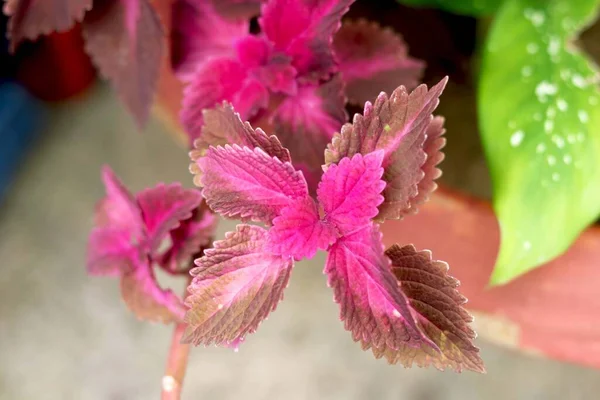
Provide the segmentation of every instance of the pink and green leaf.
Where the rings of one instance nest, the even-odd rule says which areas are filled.
[[[85,48],[102,75],[109,80],[121,99],[135,119],[140,128],[147,122],[159,76],[159,69],[165,43],[164,32],[159,18],[149,0],[129,1],[125,3],[121,1],[98,2],[92,12],[88,13],[83,23],[83,31],[86,42]],[[137,21],[133,33],[131,24]]]
[[[137,194],[137,200],[141,209],[147,231],[148,239],[148,250],[152,253],[156,252],[162,243],[167,237],[170,231],[178,227],[183,220],[189,219],[192,215],[193,210],[199,206],[202,200],[201,193],[197,190],[189,189],[185,189],[178,183],[172,184],[160,184],[152,188],[146,189]]]
[[[408,298],[420,329],[439,347],[440,352],[432,352],[428,347],[405,353],[389,354],[390,362],[399,362],[408,367],[414,364],[423,367],[432,365],[439,369],[451,368],[458,372],[469,370],[477,372],[485,372],[484,366],[479,354],[479,349],[472,344],[476,334],[469,325],[473,319],[463,307],[467,300],[458,291],[459,282],[448,274],[448,266],[445,262],[433,260],[430,251],[418,251],[411,245],[401,247],[395,244],[384,253],[391,260],[393,273],[398,280],[401,289]]]
[[[400,35],[389,28],[382,28],[376,23],[372,23],[365,20],[359,20],[344,23],[334,37],[333,47],[339,70],[346,85],[346,93],[350,102],[361,104],[375,99],[380,92],[391,92],[401,84],[411,90],[417,86],[422,75],[424,67],[424,62],[411,58],[408,54],[407,47]]]
[[[378,207],[383,201],[381,194],[387,184],[380,179],[383,173],[382,164],[384,152],[380,150],[363,156],[359,152],[351,158],[345,157],[337,165],[333,163],[324,174],[318,187],[317,193],[318,199],[324,210],[326,221],[336,226],[342,235],[346,235],[361,229],[370,224],[371,220],[378,214]]]
[[[346,329],[351,332],[354,341],[360,341],[364,350],[371,348],[377,358],[384,356],[392,363],[408,349],[417,349],[423,347],[430,347],[432,352],[439,351],[436,346],[421,330],[416,322],[407,298],[401,290],[390,268],[390,260],[384,256],[381,235],[375,224],[339,239],[330,249],[324,271],[328,279],[328,285],[334,289],[334,299],[340,306],[340,316]]]
[[[278,138],[274,135],[268,136],[261,128],[253,129],[249,122],[243,122],[230,103],[224,102],[216,107],[204,110],[202,119],[204,123],[201,135],[194,143],[195,149],[190,152],[190,156],[193,162],[191,169],[194,174],[199,174],[200,172],[195,163],[200,157],[204,156],[209,146],[224,146],[228,144],[235,144],[252,148],[259,147],[268,154],[273,157],[277,157],[281,162],[291,162],[289,151],[282,146]]]
[[[252,149],[235,145],[226,147],[210,147],[206,155],[195,161],[201,173],[201,179],[199,183],[203,186],[202,194],[212,210],[226,217],[247,219],[269,223],[280,213],[282,209],[292,204],[295,200],[304,198],[308,194],[306,182],[301,172],[296,171],[289,162],[282,162],[277,157],[272,157],[259,148]]]
[[[83,20],[85,13],[92,8],[92,0],[6,0],[3,10],[6,15],[10,17],[7,31],[7,35],[11,42],[11,48],[13,52],[17,45],[25,39],[34,40],[40,36],[49,34],[54,31],[63,32],[71,28],[75,23]]]
[[[328,82],[318,86],[309,85],[300,88],[296,96],[287,97],[274,112],[273,117],[275,131],[283,146],[289,149],[295,166],[304,172],[312,192],[316,189],[317,184],[322,173],[321,166],[323,162],[324,150],[334,134],[347,119],[345,108],[345,98],[343,94],[343,83],[340,77],[336,76]]]
[[[439,98],[448,79],[444,79],[429,90],[423,84],[410,93],[401,85],[389,97],[384,93],[380,94],[374,104],[367,102],[365,106],[364,115],[356,114],[352,124],[345,124],[339,133],[334,136],[325,153],[326,164],[336,163],[343,158],[359,153],[364,155],[376,150],[384,150],[385,154],[383,163],[384,171],[383,179],[388,183],[383,193],[384,201],[379,208],[378,220],[398,219],[411,212],[418,194],[419,183],[424,179],[426,173],[422,170],[427,158],[424,148],[428,130],[433,118],[432,114],[439,102]]]
[[[200,0],[176,0],[172,7],[171,58],[173,67],[179,78],[188,81],[193,78],[200,65],[211,59],[217,58],[230,57],[234,55],[234,42],[249,33],[249,22],[241,19],[226,19],[220,14],[217,6],[222,1]]]
[[[334,33],[340,28],[342,16],[348,9],[354,0],[270,0],[262,6],[262,15],[259,22],[264,33],[274,44],[277,51],[283,52],[292,58],[292,64],[298,72],[299,77],[314,82],[327,77],[334,72],[336,67],[331,45]]]
[[[131,271],[122,275],[121,280],[121,289],[122,297],[128,308],[140,319],[155,322],[169,323],[182,321],[185,314],[185,308],[181,300],[170,290],[165,290],[160,287],[157,282],[151,265],[147,261],[137,263]]]
[[[236,232],[229,232],[224,240],[215,242],[214,248],[206,250],[204,256],[196,261],[197,268],[190,271],[194,279],[188,288],[189,294],[185,302],[189,309],[186,314],[185,321],[188,325],[183,340],[186,343],[209,345],[213,344],[236,347],[248,334],[255,332],[261,322],[274,310],[283,296],[283,291],[288,283],[293,263],[291,258],[274,255],[265,251],[268,232],[258,226],[238,225]]]
[[[273,220],[273,226],[269,231],[269,241],[267,249],[272,253],[280,255],[294,258],[298,260],[306,258],[312,258],[318,249],[325,250],[338,238],[338,231],[334,225],[326,221],[322,221],[319,216],[317,206],[312,198],[307,197],[296,201],[289,206],[281,210],[281,214]]]

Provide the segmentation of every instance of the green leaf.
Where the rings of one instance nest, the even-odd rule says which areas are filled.
[[[500,6],[503,0],[398,0],[401,4],[420,7],[431,7],[445,10],[454,13],[475,16],[485,16],[493,14]]]
[[[597,83],[599,76],[598,68],[576,48],[573,42],[579,32],[594,20],[600,0],[508,0],[501,8],[491,29],[484,54],[479,89],[479,119],[483,143],[491,172],[494,189],[494,205],[501,229],[501,248],[491,280],[491,284],[502,284],[562,254],[585,227],[596,219],[600,212],[600,94]]]

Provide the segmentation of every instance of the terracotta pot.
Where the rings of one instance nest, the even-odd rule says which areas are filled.
[[[480,336],[493,342],[529,353],[588,366],[600,368],[600,299],[598,286],[600,282],[600,228],[593,227],[584,232],[566,254],[554,261],[525,275],[502,287],[488,288],[487,284],[492,271],[499,244],[499,226],[489,203],[441,186],[417,215],[402,221],[386,222],[382,227],[387,245],[413,243],[420,249],[430,248],[436,258],[447,261],[450,265],[451,273],[462,282],[461,292],[469,299],[468,307],[475,316],[475,326]],[[178,121],[182,86],[173,75],[165,58],[159,85],[156,108],[160,117],[168,123],[177,136],[185,144],[185,136]],[[164,2],[161,11],[168,26],[169,18],[168,3]]]

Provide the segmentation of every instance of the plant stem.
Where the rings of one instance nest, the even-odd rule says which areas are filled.
[[[187,365],[190,348],[190,344],[182,344],[181,340],[187,325],[183,322],[178,322],[173,333],[172,340],[167,362],[165,374],[162,379],[162,387],[161,400],[180,400],[182,388]],[[186,285],[186,292],[187,294],[187,287],[188,281]],[[186,294],[184,293],[184,299]]]

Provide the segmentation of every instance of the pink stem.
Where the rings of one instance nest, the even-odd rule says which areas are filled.
[[[181,397],[183,382],[185,376],[190,348],[190,344],[182,344],[181,340],[186,328],[186,323],[182,322],[178,322],[173,333],[172,340],[167,362],[165,374],[162,379],[162,389],[161,400],[179,400]],[[187,284],[186,286],[186,294],[187,292]]]

